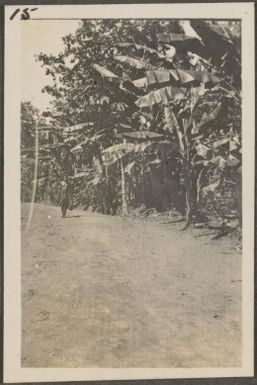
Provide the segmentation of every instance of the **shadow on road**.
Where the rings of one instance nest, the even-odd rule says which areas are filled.
[[[81,217],[86,217],[86,215],[73,215],[71,216],[65,216],[64,219],[78,218]]]

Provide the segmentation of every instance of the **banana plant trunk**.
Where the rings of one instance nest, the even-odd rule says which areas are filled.
[[[121,176],[121,188],[122,206],[122,215],[127,215],[128,213],[128,209],[127,198],[126,189],[125,174],[123,161],[121,158],[120,162]]]
[[[187,168],[187,172],[185,174],[185,187],[186,209],[186,218],[185,225],[183,229],[183,230],[187,229],[192,222],[194,217],[197,212],[198,204],[199,204],[198,195],[198,188],[197,183],[200,183],[197,178],[195,174],[196,174],[194,169],[191,170],[191,173]],[[200,192],[199,190],[199,194],[200,196]]]
[[[100,169],[104,176],[105,180],[104,184],[102,184],[101,189],[101,193],[102,209],[104,214],[108,214],[107,195],[108,176],[108,171],[107,167],[105,167],[102,157],[101,152],[99,146],[98,146],[96,150],[96,159],[98,160]]]
[[[186,144],[184,162],[183,161],[185,188],[186,211],[186,219],[184,228],[181,230],[184,230],[188,228],[192,222],[193,215],[195,211],[196,207],[196,194],[194,194],[195,181],[193,177],[193,176],[190,153],[191,144],[190,142],[191,138],[189,133],[188,135],[185,135],[185,140]]]
[[[185,225],[183,229],[184,230],[188,228],[192,221],[192,197],[192,181],[190,177],[190,173],[188,168],[187,161],[185,161],[184,172],[185,189],[186,211],[186,218]]]

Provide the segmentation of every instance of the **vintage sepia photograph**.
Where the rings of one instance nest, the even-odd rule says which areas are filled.
[[[24,70],[21,111],[22,309],[22,365],[32,367],[50,366],[63,367],[151,367],[240,366],[242,353],[241,324],[242,313],[241,290],[241,47],[240,21],[192,20],[101,20],[76,21],[32,21],[22,24],[22,55]],[[33,82],[41,69],[41,78]]]
[[[243,145],[246,126],[242,128],[242,20],[237,17],[172,17],[172,12],[164,17],[86,17],[83,13],[77,18],[37,17],[37,8],[30,7],[27,15],[9,6],[9,14],[19,26],[20,83],[19,106],[19,170],[20,240],[20,365],[22,369],[109,368],[217,369],[222,368],[238,369],[244,366],[244,314],[243,286],[245,282],[242,238],[245,223],[242,190],[244,152],[253,150]]]

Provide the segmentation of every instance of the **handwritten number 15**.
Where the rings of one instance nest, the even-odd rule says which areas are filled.
[[[23,20],[28,20],[30,17],[30,12],[37,10],[39,8],[34,8],[28,9],[30,8],[25,8],[21,11],[23,12],[20,14],[20,19]],[[13,20],[20,12],[20,8],[16,9],[10,17],[10,20]]]

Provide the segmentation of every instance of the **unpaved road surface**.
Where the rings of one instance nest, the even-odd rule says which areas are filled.
[[[68,218],[61,219],[59,208],[36,204],[29,232],[24,232],[29,210],[29,204],[23,204],[22,209],[22,366],[27,367],[189,367],[204,367],[241,366],[241,253],[231,248],[228,239],[214,241],[207,237],[196,237],[196,231],[190,230],[183,232],[178,231],[178,226],[169,226],[144,220],[126,219],[85,212],[77,210],[68,213]]]

